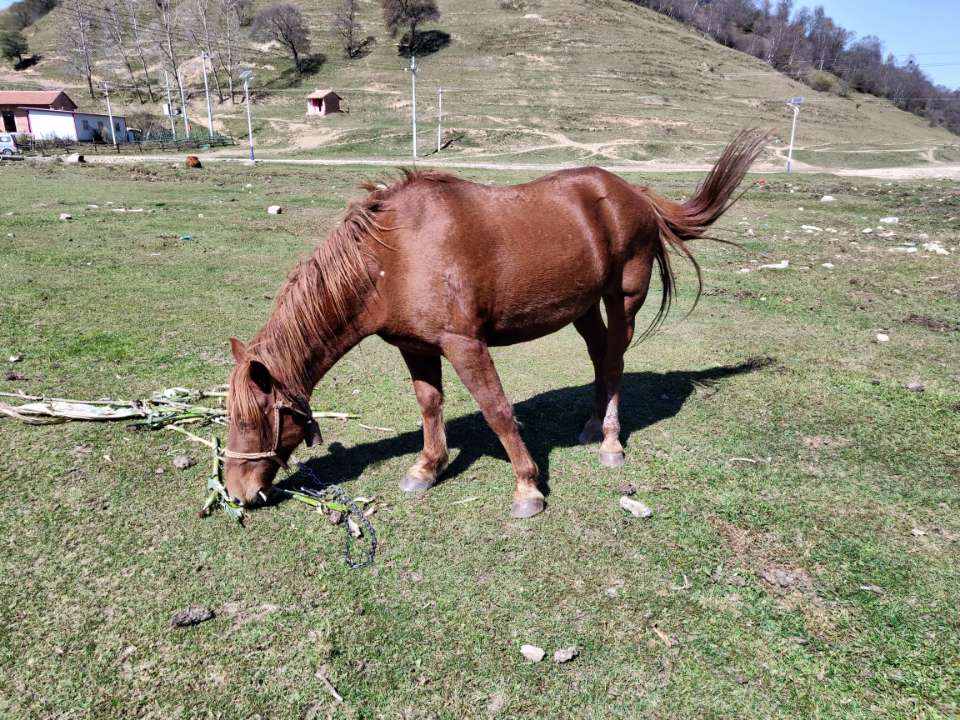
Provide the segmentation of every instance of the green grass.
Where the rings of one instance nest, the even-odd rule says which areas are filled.
[[[0,420],[0,716],[7,717],[772,717],[955,717],[960,699],[960,628],[957,621],[960,398],[956,360],[960,335],[906,321],[912,314],[950,322],[960,317],[956,224],[960,198],[947,182],[902,184],[773,176],[724,218],[719,235],[743,243],[744,250],[698,241],[706,292],[693,316],[680,322],[696,288],[690,270],[682,271],[680,306],[665,330],[628,353],[622,415],[628,462],[621,472],[599,467],[595,448],[573,444],[589,406],[591,372],[581,340],[570,328],[540,341],[495,351],[496,363],[550,490],[547,513],[526,523],[507,519],[513,479],[501,448],[448,367],[446,409],[454,465],[441,483],[420,500],[403,496],[396,482],[419,450],[418,410],[399,353],[375,338],[365,342],[333,369],[314,394],[317,407],[360,413],[365,424],[395,428],[395,433],[364,430],[355,423],[323,422],[325,447],[300,453],[320,477],[341,483],[352,495],[376,495],[381,549],[373,569],[351,573],[341,563],[343,533],[293,501],[254,512],[243,530],[219,516],[198,520],[208,453],[174,433],[128,433],[119,425],[72,424],[35,428]],[[169,385],[205,387],[224,382],[231,366],[227,337],[249,338],[263,322],[286,271],[330,226],[368,169],[213,166],[209,169],[32,166],[3,166],[0,193],[6,200],[0,237],[0,360],[17,353],[23,381],[0,381],[4,388],[72,397],[142,397]],[[625,516],[617,505],[617,483],[631,480],[656,514],[647,522]],[[218,617],[193,629],[170,629],[169,615],[190,604],[211,607]],[[697,176],[633,177],[675,198],[691,192]],[[889,252],[902,241],[943,243],[951,256]],[[779,566],[797,571],[795,587],[775,588],[763,577]],[[548,661],[530,666],[518,653],[523,642],[546,648]],[[554,649],[576,644],[581,656],[563,667],[549,662]],[[323,668],[345,700],[337,707],[315,674]],[[897,214],[896,237],[881,237],[876,221]],[[476,180],[512,182],[528,175],[475,173]],[[182,473],[170,461],[182,452],[200,461]],[[788,258],[786,272],[755,267]],[[927,385],[922,395],[902,388],[912,380]],[[110,207],[144,208],[142,213],[114,213]],[[285,214],[265,214],[277,202]]]

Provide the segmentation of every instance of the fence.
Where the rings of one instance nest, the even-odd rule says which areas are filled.
[[[17,145],[23,155],[36,155],[43,156],[69,153],[94,154],[121,154],[192,150],[207,150],[214,147],[222,147],[236,145],[235,138],[217,135],[213,138],[203,137],[175,137],[168,132],[167,135],[150,136],[140,140],[120,143],[115,147],[109,143],[82,142],[58,139],[36,139],[23,136],[17,137]]]

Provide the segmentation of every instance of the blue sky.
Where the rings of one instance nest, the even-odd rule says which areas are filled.
[[[952,0],[823,0],[814,2],[796,2],[796,6],[822,4],[828,14],[847,29],[856,32],[857,36],[876,35],[884,42],[886,49],[902,59],[913,53],[918,63],[935,82],[954,88],[960,87],[960,43],[957,38],[960,27],[960,1]],[[0,8],[8,6],[14,0],[0,0]]]

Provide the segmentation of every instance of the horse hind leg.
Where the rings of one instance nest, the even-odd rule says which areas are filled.
[[[433,486],[448,464],[448,454],[442,409],[443,405],[442,372],[440,355],[427,356],[401,351],[412,377],[415,393],[422,412],[424,441],[423,448],[414,464],[406,473],[400,484],[401,490],[408,492],[422,492]]]
[[[479,340],[462,336],[448,336],[442,343],[444,354],[454,367],[459,376],[476,401],[488,425],[496,433],[512,464],[516,478],[516,483],[511,511],[511,516],[519,519],[531,517],[543,511],[545,504],[544,496],[537,487],[538,468],[519,434],[512,407],[503,390],[500,380],[486,344]]]
[[[649,286],[652,264],[644,258],[637,258],[625,268],[623,283],[624,294],[604,297],[608,321],[607,342],[603,365],[603,376],[606,394],[606,404],[602,424],[603,439],[600,445],[599,458],[601,464],[610,467],[621,467],[625,461],[625,453],[619,438],[620,432],[619,409],[624,363],[624,355],[634,337],[635,317],[645,299]]]
[[[598,303],[574,322],[574,327],[583,338],[586,344],[594,370],[594,387],[592,413],[578,437],[579,444],[589,444],[600,442],[603,438],[602,424],[606,405],[606,390],[603,373],[605,355],[607,343],[607,329],[602,317]]]

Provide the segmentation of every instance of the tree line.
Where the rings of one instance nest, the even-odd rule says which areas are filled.
[[[92,99],[100,95],[94,85],[106,81],[143,103],[153,103],[166,94],[168,84],[177,101],[190,97],[184,76],[184,64],[200,55],[207,62],[212,94],[221,102],[235,102],[242,89],[239,77],[243,64],[272,51],[273,43],[289,56],[298,76],[308,68],[311,49],[311,31],[299,5],[281,0],[254,13],[251,0],[20,0],[0,16],[0,53],[21,63],[29,49],[21,31],[59,5],[60,52],[74,73],[84,81]],[[384,23],[391,37],[399,38],[399,53],[417,48],[421,25],[441,17],[435,0],[380,0]],[[341,0],[331,27],[347,60],[365,56],[375,38],[366,32],[359,19],[358,0]],[[267,48],[253,44],[257,42],[271,43]]]
[[[882,41],[873,35],[856,39],[855,33],[844,28],[827,15],[823,7],[795,9],[791,0],[712,0],[626,0],[693,26],[718,42],[761,59],[774,68],[821,91],[832,91],[843,94],[851,90],[886,98],[899,108],[923,117],[956,133],[960,133],[960,90],[934,84],[911,57],[900,63],[893,54],[885,54]]]

